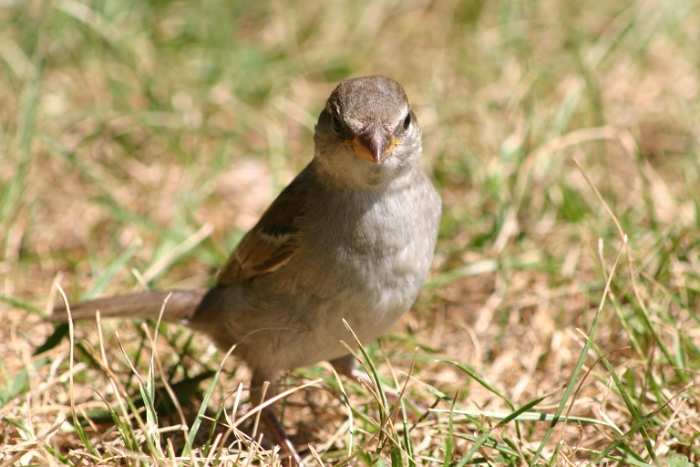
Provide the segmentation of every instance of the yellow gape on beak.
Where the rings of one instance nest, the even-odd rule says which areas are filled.
[[[362,132],[354,136],[353,140],[350,140],[344,142],[353,148],[357,156],[368,161],[378,164],[380,163],[391,155],[394,147],[400,144],[400,140],[397,139],[379,123],[372,123]]]

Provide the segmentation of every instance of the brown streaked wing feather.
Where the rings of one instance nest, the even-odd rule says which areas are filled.
[[[219,273],[216,285],[224,286],[249,280],[267,272],[271,272],[286,264],[296,251],[297,247],[296,235],[298,228],[296,221],[303,213],[311,181],[310,170],[308,166],[280,194],[263,215],[256,225],[247,233],[233,252]]]

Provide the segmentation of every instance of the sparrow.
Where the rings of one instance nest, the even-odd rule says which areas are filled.
[[[94,300],[70,305],[72,319],[91,318],[98,309],[102,317],[158,318],[165,299],[169,296],[161,319],[183,324],[210,337],[223,351],[235,346],[234,353],[252,370],[251,401],[256,404],[275,395],[278,373],[328,360],[342,374],[357,377],[356,361],[341,341],[353,346],[355,341],[344,320],[364,345],[387,333],[412,306],[428,274],[434,253],[441,213],[441,199],[427,175],[421,170],[422,132],[402,85],[387,77],[376,75],[343,80],[331,93],[314,129],[314,158],[282,192],[240,242],[218,274],[215,287],[208,289],[154,291]],[[269,423],[286,452],[298,462],[299,458],[271,412]],[[55,307],[53,320],[67,320],[65,307]],[[270,383],[263,398],[263,383]]]

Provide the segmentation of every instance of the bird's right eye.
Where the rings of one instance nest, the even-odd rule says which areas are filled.
[[[403,124],[404,130],[406,130],[408,129],[410,125],[412,120],[411,117],[411,113],[409,110],[409,112],[405,118]]]
[[[340,133],[342,131],[343,127],[339,117],[334,113],[332,111],[331,116],[331,125],[333,129],[336,133]]]

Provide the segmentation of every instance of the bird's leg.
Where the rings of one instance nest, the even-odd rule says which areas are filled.
[[[351,353],[329,362],[338,373],[343,375],[350,379],[363,381],[371,387],[375,387],[375,382],[363,371],[358,368],[356,359]],[[397,397],[398,395],[394,389],[383,387],[388,392],[395,392]]]
[[[280,446],[282,455],[289,459],[290,465],[299,467],[303,467],[304,465],[299,455],[276,416],[271,406],[266,406],[261,411],[260,418],[266,428],[270,434],[274,443]],[[251,379],[250,397],[251,403],[257,406],[276,395],[276,375],[255,370]],[[263,388],[266,381],[269,383],[267,390],[263,395]]]
[[[350,379],[358,380],[365,383],[371,387],[376,389],[375,381],[365,372],[358,368],[356,358],[351,353],[337,359],[329,361],[333,367],[338,373],[343,375]],[[395,389],[382,384],[381,386],[384,393],[391,404],[398,404],[401,394]],[[409,409],[408,414],[410,419],[421,420],[426,417],[430,411],[418,406],[414,408],[424,415],[419,416]]]

